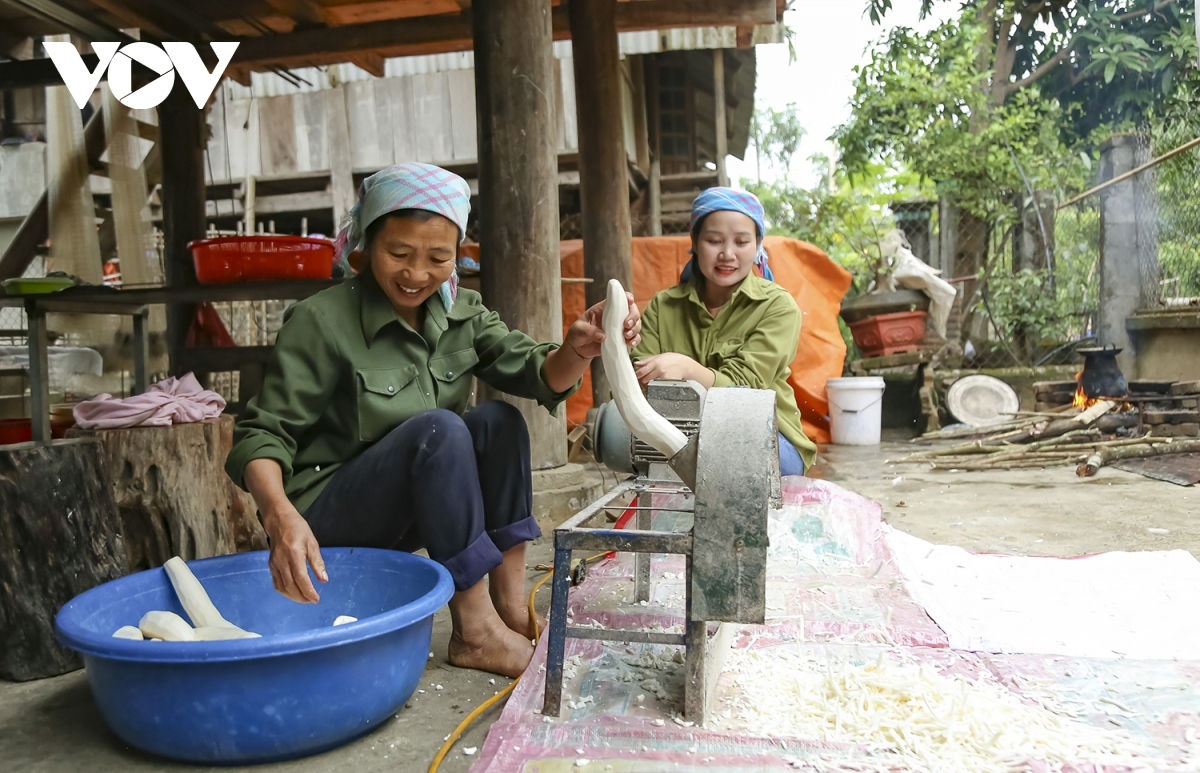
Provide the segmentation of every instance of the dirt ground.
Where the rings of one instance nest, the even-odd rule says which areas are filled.
[[[894,526],[933,543],[956,545],[978,552],[993,552],[1023,555],[1070,556],[1112,551],[1140,551],[1185,549],[1200,559],[1200,487],[1182,487],[1114,469],[1102,469],[1094,478],[1078,478],[1070,466],[1041,469],[977,472],[932,471],[925,465],[888,463],[916,449],[909,443],[892,442],[877,449],[829,446],[810,474],[828,480],[883,504],[884,519]]]
[[[1041,470],[952,473],[886,462],[910,450],[908,443],[886,443],[880,448],[827,447],[812,474],[883,503],[884,518],[898,528],[932,542],[956,545],[980,552],[1068,556],[1108,551],[1185,549],[1200,558],[1200,491],[1113,470],[1102,470],[1096,478],[1078,479],[1069,467]],[[56,678],[21,684],[0,683],[0,769],[33,772],[85,771],[103,773],[120,771],[199,770],[192,766],[177,765],[130,750],[107,730],[92,700],[83,671]],[[452,667],[444,661],[450,621],[445,609],[436,617],[431,659],[420,689],[409,707],[373,733],[338,750],[303,760],[253,768],[264,773],[328,773],[332,771],[424,771],[446,735],[465,715],[507,682]],[[465,772],[474,758],[463,750],[481,747],[489,724],[500,714],[497,707],[484,716],[454,749],[440,769],[446,773]],[[549,559],[549,546],[543,539],[530,552],[530,566]],[[541,575],[531,569],[530,583]],[[542,592],[542,608],[549,592]]]

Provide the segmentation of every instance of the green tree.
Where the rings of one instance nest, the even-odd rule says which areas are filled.
[[[1115,128],[1133,127],[1167,105],[1196,80],[1194,7],[1174,0],[966,0],[958,17],[923,35],[902,27],[890,30],[858,72],[851,119],[835,135],[850,174],[868,174],[872,164],[898,164],[933,182],[938,192],[959,207],[956,275],[998,276],[1010,235],[1020,226],[1021,201],[1048,194],[1060,200],[1090,184],[1098,140]],[[1046,310],[1058,304],[1065,318],[1064,295],[1079,295],[1076,287],[1045,282],[1051,303],[994,303],[1012,318],[999,320],[996,327],[1029,331],[1054,329]],[[1079,235],[1081,242],[1059,251],[1081,261],[1095,257],[1079,225],[1090,221],[1082,207],[1058,236]],[[1008,285],[1029,293],[1034,281],[1023,275],[993,288],[1008,297]],[[891,0],[869,0],[868,11],[877,23],[885,20]],[[976,309],[985,292],[982,284],[968,283],[968,315]],[[1067,266],[1066,274],[1080,276],[1079,266]],[[924,12],[943,0],[924,0]]]
[[[755,145],[758,183],[762,183],[762,163],[764,159],[779,172],[786,177],[806,132],[797,117],[797,107],[795,103],[790,103],[782,111],[771,108],[756,110],[751,119],[751,132]]]
[[[819,182],[810,188],[794,184],[790,171],[801,140],[805,135],[795,104],[779,111],[769,109],[755,113],[753,126],[759,127],[754,133],[759,161],[777,173],[771,182],[742,180],[743,187],[755,193],[763,203],[769,232],[814,243],[855,274],[856,285],[864,290],[880,265],[879,244],[883,234],[895,227],[888,206],[897,200],[926,197],[932,194],[932,188],[911,172],[884,163],[869,163],[863,171],[853,177],[826,155],[816,154],[809,158]]]
[[[1058,101],[1065,109],[1076,137],[1085,137],[1104,124],[1138,120],[1171,93],[1182,71],[1193,69],[1196,59],[1194,4],[1171,0],[969,0],[962,3],[963,18],[969,18],[981,31],[975,51],[975,68],[982,77],[978,84],[992,106],[1000,106],[1031,86]],[[891,8],[892,0],[868,0],[867,10],[874,23],[882,23]],[[922,17],[928,14],[938,0],[922,0]]]

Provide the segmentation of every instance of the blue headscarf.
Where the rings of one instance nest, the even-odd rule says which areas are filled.
[[[355,250],[363,247],[367,229],[377,219],[391,212],[409,209],[429,211],[442,215],[457,225],[461,242],[465,236],[470,207],[470,187],[462,177],[436,166],[414,162],[404,162],[384,169],[365,179],[358,190],[358,201],[346,215],[335,243],[335,252],[347,268],[349,255]],[[447,311],[451,309],[457,294],[458,279],[456,270],[448,280],[439,287],[439,296]]]
[[[765,214],[762,204],[754,194],[725,187],[714,187],[706,190],[699,194],[694,201],[690,222],[690,232],[694,237],[697,225],[707,215],[720,211],[733,211],[748,215],[755,223],[759,245],[754,261],[764,278],[773,282],[774,276],[768,265],[768,257],[763,242],[765,234]],[[680,277],[680,285],[691,279],[697,268],[697,258],[693,252],[693,257],[683,270]]]

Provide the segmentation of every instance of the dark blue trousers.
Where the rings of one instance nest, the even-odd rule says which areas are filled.
[[[532,513],[532,483],[528,429],[520,412],[508,403],[497,401],[483,404],[461,416],[446,410],[429,410],[406,421],[337,472],[305,514],[319,544],[334,547],[371,547],[412,551],[425,547],[432,558],[448,569],[459,592],[473,586],[502,561],[501,552],[541,535]]]

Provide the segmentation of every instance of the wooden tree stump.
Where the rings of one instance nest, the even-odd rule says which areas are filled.
[[[0,449],[0,677],[20,681],[57,675],[82,667],[80,658],[54,641],[53,619],[61,606],[81,592],[126,574],[126,557],[121,536],[121,521],[105,471],[106,467],[101,444],[93,440],[76,440],[48,447],[23,444]]]
[[[159,566],[176,554],[187,560],[266,548],[266,537],[256,517],[253,499],[235,486],[224,471],[225,460],[232,447],[233,417],[223,416],[214,421],[163,427],[147,427],[89,432],[75,430],[71,434],[90,435],[99,440],[120,517],[129,573]]]

